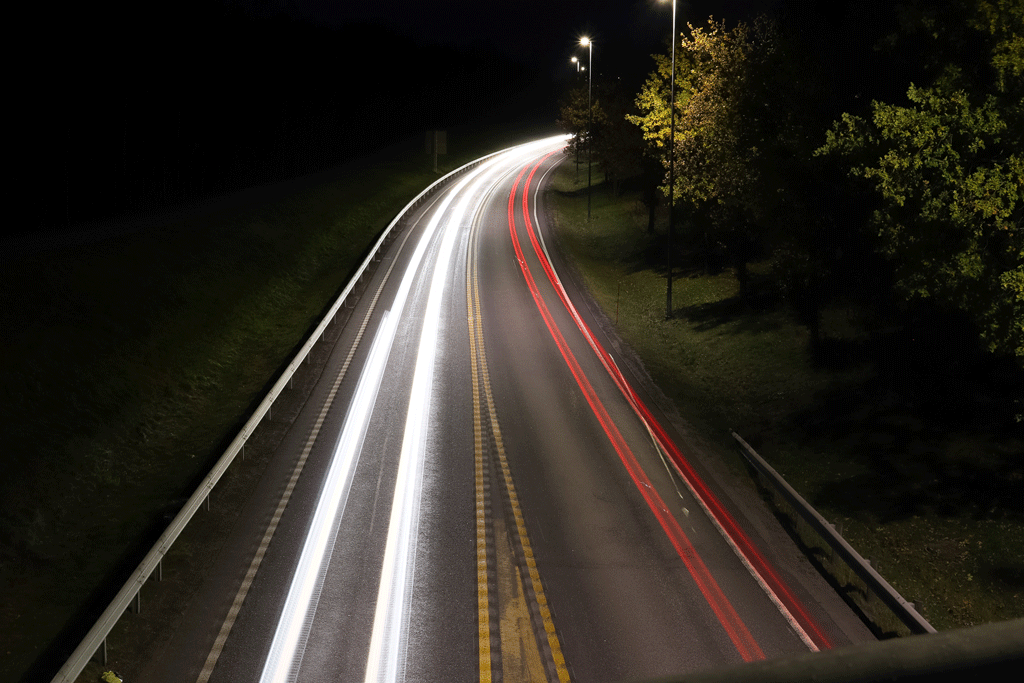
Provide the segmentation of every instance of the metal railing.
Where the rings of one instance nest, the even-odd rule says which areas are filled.
[[[917,612],[913,603],[906,600],[845,540],[832,524],[828,522],[808,503],[742,438],[735,432],[730,432],[740,447],[740,452],[776,496],[795,513],[811,532],[825,543],[830,551],[829,560],[833,565],[840,563],[849,570],[850,578],[855,578],[858,592],[863,593],[865,604],[874,596],[912,635],[937,632],[924,617]],[[859,609],[880,628],[885,628],[872,615],[871,605],[858,604]],[[835,572],[831,572],[835,580],[843,580]],[[810,546],[806,539],[801,539]]]
[[[126,610],[135,602],[137,612],[141,607],[141,588],[155,571],[161,576],[163,558],[204,502],[209,507],[210,494],[225,472],[243,450],[246,442],[266,415],[270,413],[274,402],[284,390],[302,363],[351,295],[359,282],[367,273],[397,227],[408,212],[415,208],[454,178],[506,150],[500,150],[469,163],[447,174],[430,185],[404,207],[382,233],[359,268],[330,308],[215,465],[125,583],[53,679],[53,683],[68,683],[75,680],[97,653],[101,653],[102,663],[106,665],[107,637]]]

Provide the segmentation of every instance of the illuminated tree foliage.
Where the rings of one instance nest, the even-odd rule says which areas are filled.
[[[644,203],[648,209],[648,233],[654,232],[656,210],[660,203],[659,198],[668,196],[668,150],[670,137],[671,112],[669,105],[671,98],[671,78],[672,64],[670,56],[656,54],[651,56],[657,67],[648,77],[634,101],[634,107],[640,114],[626,114],[625,120],[639,128],[642,138],[641,152],[642,156],[641,167],[644,180]],[[680,109],[689,97],[689,76],[692,68],[685,55],[677,54],[675,86],[676,119],[680,117]]]
[[[755,159],[760,154],[755,100],[759,93],[754,83],[771,41],[764,24],[757,32],[743,23],[731,30],[711,19],[707,29],[690,27],[689,36],[684,35],[677,56],[677,90],[674,159],[676,166],[674,198],[688,203],[697,209],[708,210],[715,205],[752,208],[754,203],[747,200],[759,177]],[[643,130],[645,138],[658,150],[667,149],[670,137],[669,81],[672,66],[668,56],[656,55],[657,70],[651,75],[635,102],[643,114],[630,119]],[[667,168],[671,160],[666,153],[662,159]]]
[[[744,296],[748,279],[746,267],[758,240],[779,214],[789,176],[779,167],[793,156],[794,129],[791,102],[794,80],[785,50],[781,50],[775,24],[765,19],[731,28],[710,18],[705,28],[690,25],[677,50],[675,145],[671,157],[666,153],[670,137],[669,81],[672,66],[667,56],[655,55],[656,68],[635,100],[641,115],[630,117],[667,168],[675,160],[673,199],[684,207],[701,233],[705,246],[723,246],[737,274]],[[665,193],[670,192],[666,178]]]
[[[672,63],[669,55],[651,55],[656,64],[655,71],[651,73],[636,98],[635,103],[642,115],[626,115],[627,120],[640,127],[645,141],[650,145],[651,153],[666,161],[666,151],[669,145],[671,116],[670,105]],[[691,65],[687,56],[682,54],[677,54],[676,65],[676,112],[677,124],[681,114],[681,109],[689,98],[691,90],[690,83]],[[667,183],[664,191],[667,196]]]
[[[724,21],[719,23],[709,20],[707,30],[690,26],[690,35],[683,37],[681,47],[692,65],[689,84],[690,94],[682,108],[682,115],[677,122],[674,151],[677,167],[674,196],[699,207],[714,204],[729,208],[730,219],[742,212],[754,217],[761,210],[756,197],[762,177],[758,162],[764,151],[763,126],[764,118],[758,110],[765,101],[760,83],[766,59],[774,47],[771,27],[763,23],[754,28],[742,23],[727,31]]]
[[[952,60],[936,64],[934,82],[928,87],[909,86],[906,103],[871,102],[870,118],[846,114],[834,124],[818,154],[839,154],[851,162],[851,175],[863,181],[881,202],[871,221],[877,248],[893,263],[898,291],[908,300],[928,298],[971,315],[990,350],[1024,356],[1024,138],[1024,3],[1019,0],[952,0],[933,7],[911,2],[904,9],[904,21],[934,45],[930,55],[953,56]]]
[[[678,46],[675,146],[669,151],[669,57],[655,55],[656,68],[634,101],[640,113],[626,118],[642,130],[649,154],[665,166],[664,192],[668,196],[667,168],[674,160],[676,173],[671,193],[689,231],[708,247],[724,248],[746,297],[746,261],[759,255],[770,256],[778,291],[792,304],[817,340],[821,307],[836,295],[883,305],[890,277],[903,301],[929,300],[931,309],[969,315],[990,351],[1012,354],[1024,362],[1024,0],[906,0],[886,9],[890,18],[870,25],[830,61],[828,37],[803,32],[791,22],[761,19],[730,28],[711,18],[703,27],[690,26]],[[859,53],[872,72],[858,77],[855,91],[839,75]],[[856,12],[823,27],[844,36],[864,23]],[[876,100],[861,106],[856,98],[867,90]],[[847,103],[833,109],[839,96]]]

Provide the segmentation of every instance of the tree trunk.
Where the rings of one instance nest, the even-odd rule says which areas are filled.
[[[747,261],[744,255],[739,255],[734,258],[734,267],[735,275],[739,284],[740,290],[739,294],[741,299],[745,304],[749,303],[750,292],[749,283],[750,279]]]

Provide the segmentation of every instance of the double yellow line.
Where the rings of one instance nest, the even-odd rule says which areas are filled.
[[[483,339],[476,253],[477,228],[474,224],[468,250],[467,265],[467,310],[470,339],[475,462],[476,555],[478,587],[478,625],[480,682],[488,683],[496,678],[504,683],[510,683],[521,676],[529,680],[546,680],[567,683],[570,679],[532,549],[506,457],[490,384]],[[514,524],[493,524],[489,512],[489,467],[495,460]],[[496,542],[494,528],[515,526],[514,535],[509,529],[509,539],[518,552],[520,562],[516,563],[508,557],[508,544]],[[496,578],[499,573],[512,574],[513,590],[502,591]],[[496,627],[499,646],[496,653],[492,645]],[[487,430],[493,438],[493,454],[490,440],[484,439]],[[492,618],[492,604],[498,621]]]

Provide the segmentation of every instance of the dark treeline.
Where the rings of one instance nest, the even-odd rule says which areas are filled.
[[[594,152],[612,179],[634,175],[642,167],[654,235],[654,208],[668,204],[670,161],[675,167],[673,188],[677,235],[671,248],[705,268],[732,268],[739,282],[741,298],[752,308],[784,300],[807,326],[815,355],[826,351],[821,312],[832,304],[852,303],[873,314],[875,328],[902,327],[911,343],[907,351],[925,372],[952,363],[966,369],[966,358],[980,352],[1024,366],[1024,89],[1024,0],[851,0],[824,4],[805,0],[780,1],[770,14],[741,21],[692,17],[680,23],[677,49],[674,145],[670,145],[669,83],[672,69],[668,51],[653,56],[654,68],[638,94],[604,83],[595,83]],[[577,89],[564,98],[560,120],[569,132],[580,134],[587,128],[586,91]],[[1017,387],[1017,413],[1024,404]]]
[[[330,28],[296,20],[287,14],[255,14],[217,2],[182,2],[159,7],[142,6],[127,13],[119,6],[73,5],[19,23],[35,50],[25,54],[8,87],[17,124],[10,129],[13,140],[11,159],[19,190],[13,194],[27,209],[13,231],[28,232],[176,207],[238,189],[315,172],[427,129],[449,127],[494,108],[523,84],[526,74],[514,64],[492,54],[419,44],[380,27],[359,25]]]

